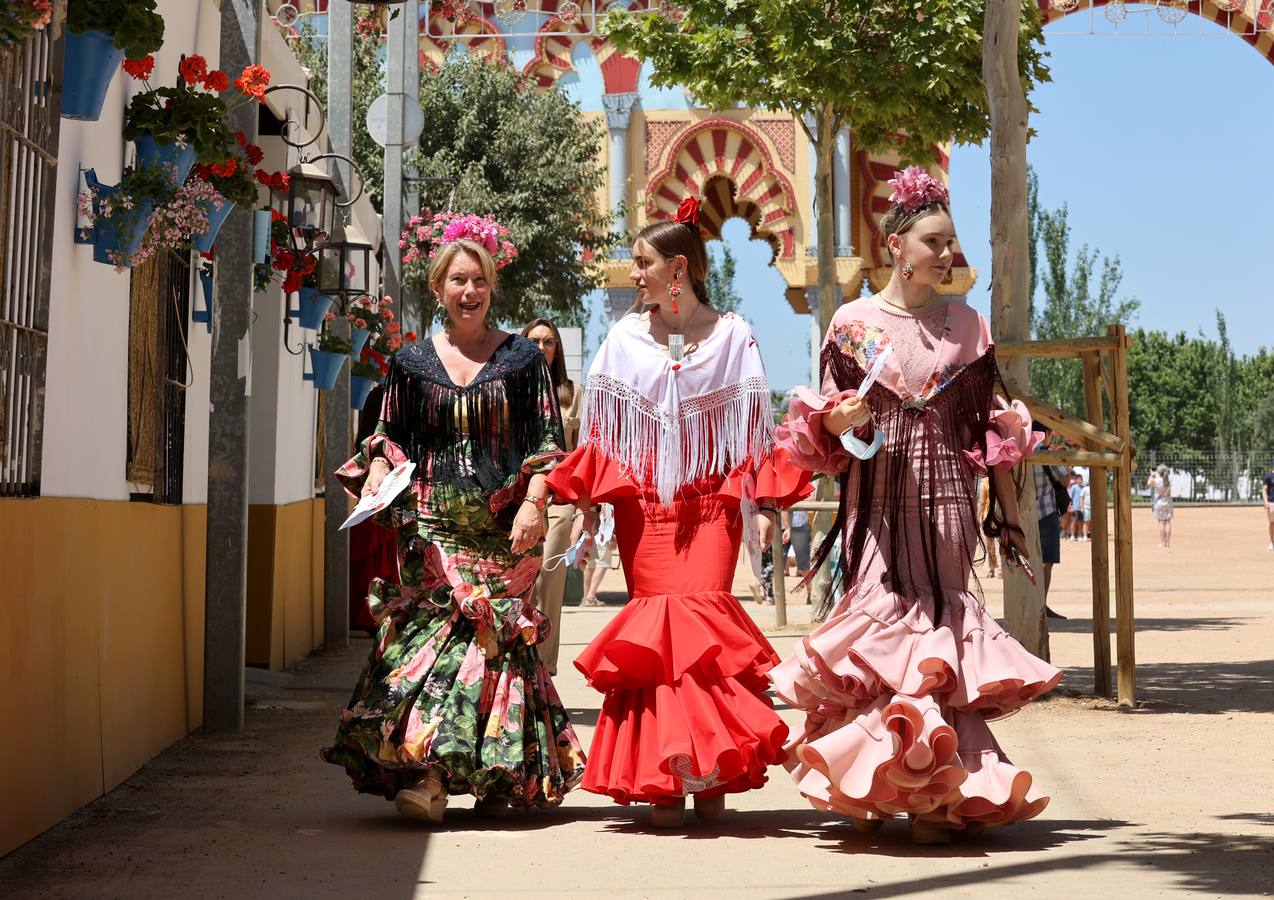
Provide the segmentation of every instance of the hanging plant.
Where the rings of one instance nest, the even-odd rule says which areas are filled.
[[[52,20],[53,8],[51,0],[6,0],[0,3],[0,45],[15,43],[22,43],[47,27]]]
[[[235,138],[241,151],[233,153],[220,162],[198,165],[195,170],[197,176],[210,183],[225,199],[238,206],[251,207],[256,205],[258,186],[255,167],[265,156],[260,148],[248,142],[242,132],[235,132]]]
[[[91,189],[79,195],[80,212],[101,237],[103,225],[116,236],[116,247],[106,252],[107,259],[119,271],[142,263],[156,253],[178,248],[208,230],[207,206],[217,207],[224,202],[211,185],[197,177],[177,186],[171,167],[127,167],[119,184],[108,192]]]
[[[344,355],[348,355],[352,346],[349,339],[335,334],[331,328],[331,323],[337,318],[335,313],[329,312],[324,315],[323,326],[318,335],[317,349],[323,352]]]
[[[126,111],[124,137],[134,141],[148,135],[161,145],[172,144],[181,136],[194,147],[196,162],[205,165],[224,162],[231,154],[237,138],[226,123],[227,113],[247,103],[262,101],[271,75],[263,66],[248,66],[234,82],[237,92],[228,102],[219,95],[230,88],[230,76],[218,69],[209,70],[205,58],[197,54],[183,58],[179,65],[179,77],[176,85],[153,88],[144,77],[147,89],[133,96]],[[137,71],[153,72],[153,60],[144,59],[127,65],[135,66]]]
[[[96,31],[111,36],[115,47],[123,51],[128,59],[139,59],[160,49],[164,38],[164,20],[156,10],[156,0],[75,0],[70,6],[67,19],[68,29],[73,35]]]

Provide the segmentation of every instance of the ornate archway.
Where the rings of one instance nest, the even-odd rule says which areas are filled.
[[[1274,63],[1274,0],[1165,0],[1130,4],[1121,0],[1036,0],[1045,24],[1083,13],[1099,14],[1116,31],[1130,16],[1129,5],[1135,6],[1138,14],[1154,14],[1166,24],[1176,27],[1190,14],[1216,24],[1241,38],[1269,61]]]

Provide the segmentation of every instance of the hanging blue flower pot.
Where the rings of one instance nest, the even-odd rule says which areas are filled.
[[[312,371],[303,374],[303,379],[314,383],[315,388],[319,390],[329,390],[333,388],[344,363],[347,358],[345,354],[322,351],[310,345],[309,350]]]
[[[191,312],[191,318],[193,322],[204,323],[208,333],[212,333],[213,273],[211,266],[199,270],[198,275],[205,303],[203,309],[194,308]]]
[[[298,308],[289,312],[290,316],[297,318],[301,327],[313,330],[317,330],[321,327],[324,317],[329,310],[333,303],[333,299],[318,292],[314,287],[302,287],[298,293]]]
[[[368,329],[353,329],[350,336],[352,344],[350,355],[353,359],[358,359],[368,340],[370,333]]]
[[[266,264],[268,260],[270,249],[272,221],[272,213],[270,209],[255,210],[253,214],[253,261],[258,264]]]
[[[95,221],[93,232],[93,257],[95,262],[123,267],[129,267],[128,258],[139,249],[146,234],[154,207],[153,201],[146,201],[129,210],[117,207],[110,216]],[[103,201],[110,201],[118,192],[118,186],[104,185],[96,177],[95,170],[89,169],[84,172],[85,181],[94,194],[94,211],[101,212]]]
[[[214,202],[206,201],[201,204],[205,210],[208,220],[208,231],[203,235],[197,236],[192,243],[196,252],[205,253],[212,251],[218,232],[233,209],[235,204],[223,198],[219,209]]]
[[[107,91],[124,59],[124,50],[115,47],[113,36],[99,31],[87,31],[81,34],[67,33],[64,48],[61,117],[89,121],[98,121]]]
[[[174,184],[180,185],[185,182],[196,160],[197,154],[193,144],[187,140],[180,147],[175,143],[161,143],[152,136],[147,134],[136,139],[137,163],[139,168],[153,168],[170,165],[176,168],[176,176]]]
[[[370,393],[378,383],[376,380],[352,375],[350,380],[351,410],[361,411]]]

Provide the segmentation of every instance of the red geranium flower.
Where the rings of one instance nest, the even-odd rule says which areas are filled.
[[[285,293],[293,293],[300,290],[302,286],[302,277],[299,272],[293,271],[288,274],[283,283],[282,288]]]
[[[270,176],[269,187],[273,190],[280,193],[288,193],[290,185],[290,176],[285,172],[279,171]]]
[[[278,222],[285,221],[285,216],[280,211],[271,209],[271,218],[272,222]],[[260,176],[265,174],[259,171],[256,173],[259,181],[261,180]]]
[[[215,93],[219,93],[226,90],[229,85],[228,75],[223,70],[214,70],[209,72],[203,82],[205,88],[210,91]]]
[[[235,136],[237,143],[242,147],[246,147],[248,144],[246,136],[242,131],[236,131]]]
[[[270,72],[261,65],[251,65],[244,69],[243,73],[235,82],[235,87],[242,93],[259,101],[264,99],[265,88],[270,84]]]
[[[285,248],[276,248],[271,255],[271,264],[273,268],[279,271],[288,271],[292,269],[294,262],[294,258],[292,252]]]
[[[417,334],[413,331],[408,331],[404,336],[405,340],[410,343],[415,343],[417,340]]]
[[[255,145],[250,144],[245,147],[246,157],[249,163],[254,166],[258,165],[264,158],[264,153],[261,148]]]
[[[148,55],[139,60],[125,60],[123,64],[124,71],[131,77],[145,81],[149,79],[153,72],[155,64],[155,60],[153,55]]]
[[[199,84],[207,77],[208,73],[205,57],[196,54],[185,58],[179,64],[179,73],[182,79],[189,85]]]

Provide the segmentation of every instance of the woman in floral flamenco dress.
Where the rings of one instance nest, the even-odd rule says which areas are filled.
[[[730,591],[742,537],[768,543],[774,511],[809,493],[808,476],[775,448],[769,387],[755,340],[743,318],[714,311],[706,302],[707,253],[697,225],[697,203],[683,202],[676,221],[656,223],[640,231],[634,243],[632,276],[640,301],[610,332],[594,361],[586,383],[580,446],[549,475],[557,502],[572,502],[587,512],[582,526],[594,531],[592,504],[613,503],[616,537],[631,600],[574,662],[593,687],[605,694],[582,786],[622,803],[651,803],[654,826],[682,825],[687,794],[700,820],[713,820],[724,810],[724,795],[762,786],[767,767],[782,762],[787,729],[765,696],[767,672],[779,658]]]
[[[548,623],[530,600],[539,568],[547,472],[563,457],[560,413],[544,356],[533,342],[488,326],[485,321],[496,279],[494,253],[503,261],[512,250],[495,242],[495,224],[466,216],[451,222],[441,236],[428,277],[449,322],[445,329],[396,353],[388,375],[384,405],[376,431],[338,474],[351,493],[373,493],[391,468],[409,460],[417,465],[411,486],[381,515],[397,530],[400,584],[374,581],[369,602],[377,627],[373,650],[324,759],[345,767],[358,791],[383,795],[406,817],[441,823],[449,794],[473,794],[480,814],[501,815],[510,807],[555,806],[582,778],[584,755],[535,645],[546,636]]]
[[[808,714],[803,730],[791,740],[789,768],[802,793],[816,807],[851,816],[859,830],[872,831],[894,815],[907,814],[917,843],[945,843],[956,829],[972,831],[1036,816],[1047,803],[1028,773],[1011,765],[985,723],[1011,713],[1056,686],[1063,673],[1033,656],[1001,629],[969,587],[981,532],[999,542],[1006,561],[1026,559],[1012,469],[1038,442],[1023,404],[998,399],[994,388],[1002,386],[985,318],[962,302],[944,300],[934,288],[949,273],[955,237],[945,187],[916,166],[892,179],[891,208],[881,224],[895,266],[890,282],[878,295],[842,305],[833,317],[821,354],[822,393],[799,388],[778,440],[808,469],[841,477],[841,504],[831,537],[820,550],[820,563],[839,534],[843,590],[829,615],[770,675],[780,697]],[[989,474],[990,503],[982,523],[975,522],[974,476]],[[856,396],[873,371],[880,379]]]

